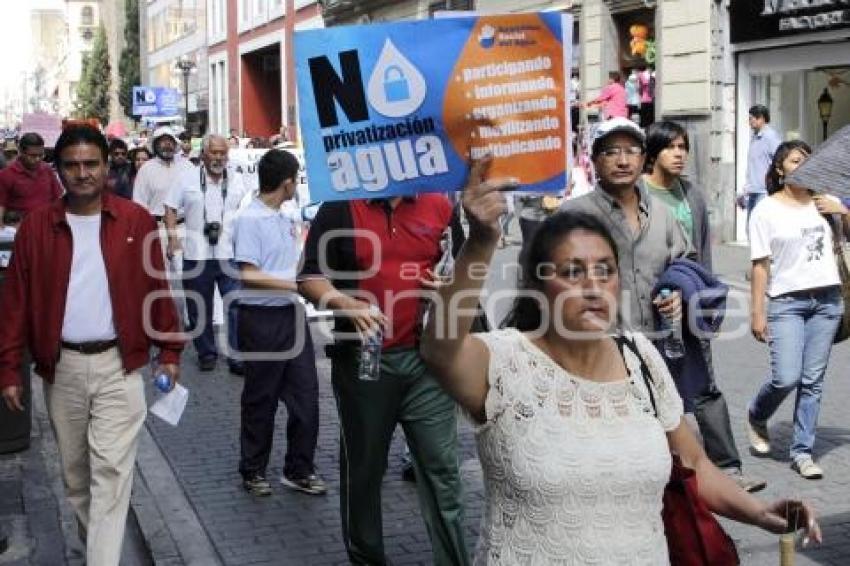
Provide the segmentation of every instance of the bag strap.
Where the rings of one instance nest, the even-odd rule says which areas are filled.
[[[654,385],[649,368],[645,360],[633,339],[623,334],[613,337],[618,347],[619,351],[628,370],[628,363],[625,359],[624,352],[624,348],[627,348],[636,356],[640,363],[640,370],[646,388],[648,392],[650,401],[656,419],[658,415],[654,392]]]

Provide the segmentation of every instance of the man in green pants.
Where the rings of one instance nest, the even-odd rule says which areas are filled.
[[[310,226],[298,289],[320,308],[335,310],[335,343],[328,348],[332,364],[332,379],[340,421],[340,502],[343,537],[352,564],[386,565],[382,533],[381,486],[393,431],[400,422],[413,456],[421,509],[432,544],[434,563],[442,566],[469,564],[462,529],[461,481],[457,461],[456,406],[427,371],[417,351],[423,288],[434,286],[431,270],[441,257],[440,240],[452,217],[452,206],[444,195],[426,194],[412,197],[325,203]],[[359,378],[360,338],[381,328],[383,332],[380,372],[375,381]]]

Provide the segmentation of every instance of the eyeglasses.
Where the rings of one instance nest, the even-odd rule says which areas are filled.
[[[634,158],[642,155],[644,151],[642,147],[638,146],[630,146],[626,147],[616,146],[612,146],[600,150],[600,155],[607,159],[611,159],[618,158],[624,155],[629,158]]]

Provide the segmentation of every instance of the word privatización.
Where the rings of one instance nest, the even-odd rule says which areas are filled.
[[[415,117],[404,122],[384,125],[371,125],[361,129],[349,131],[343,130],[337,133],[322,136],[325,152],[353,146],[379,143],[407,137],[413,135],[421,135],[433,132],[435,128],[434,119],[430,117],[422,119]]]

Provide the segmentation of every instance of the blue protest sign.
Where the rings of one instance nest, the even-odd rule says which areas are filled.
[[[566,78],[570,76],[572,16],[556,13],[464,17],[309,30],[295,33],[295,49],[301,129],[312,197],[317,200],[341,200],[460,190],[464,185],[470,160],[490,153],[494,158],[490,171],[491,177],[518,177],[523,191],[558,192],[567,186],[569,114]]]
[[[133,103],[132,112],[134,116],[174,116],[179,115],[180,94],[177,89],[160,87],[134,86],[132,95]]]

